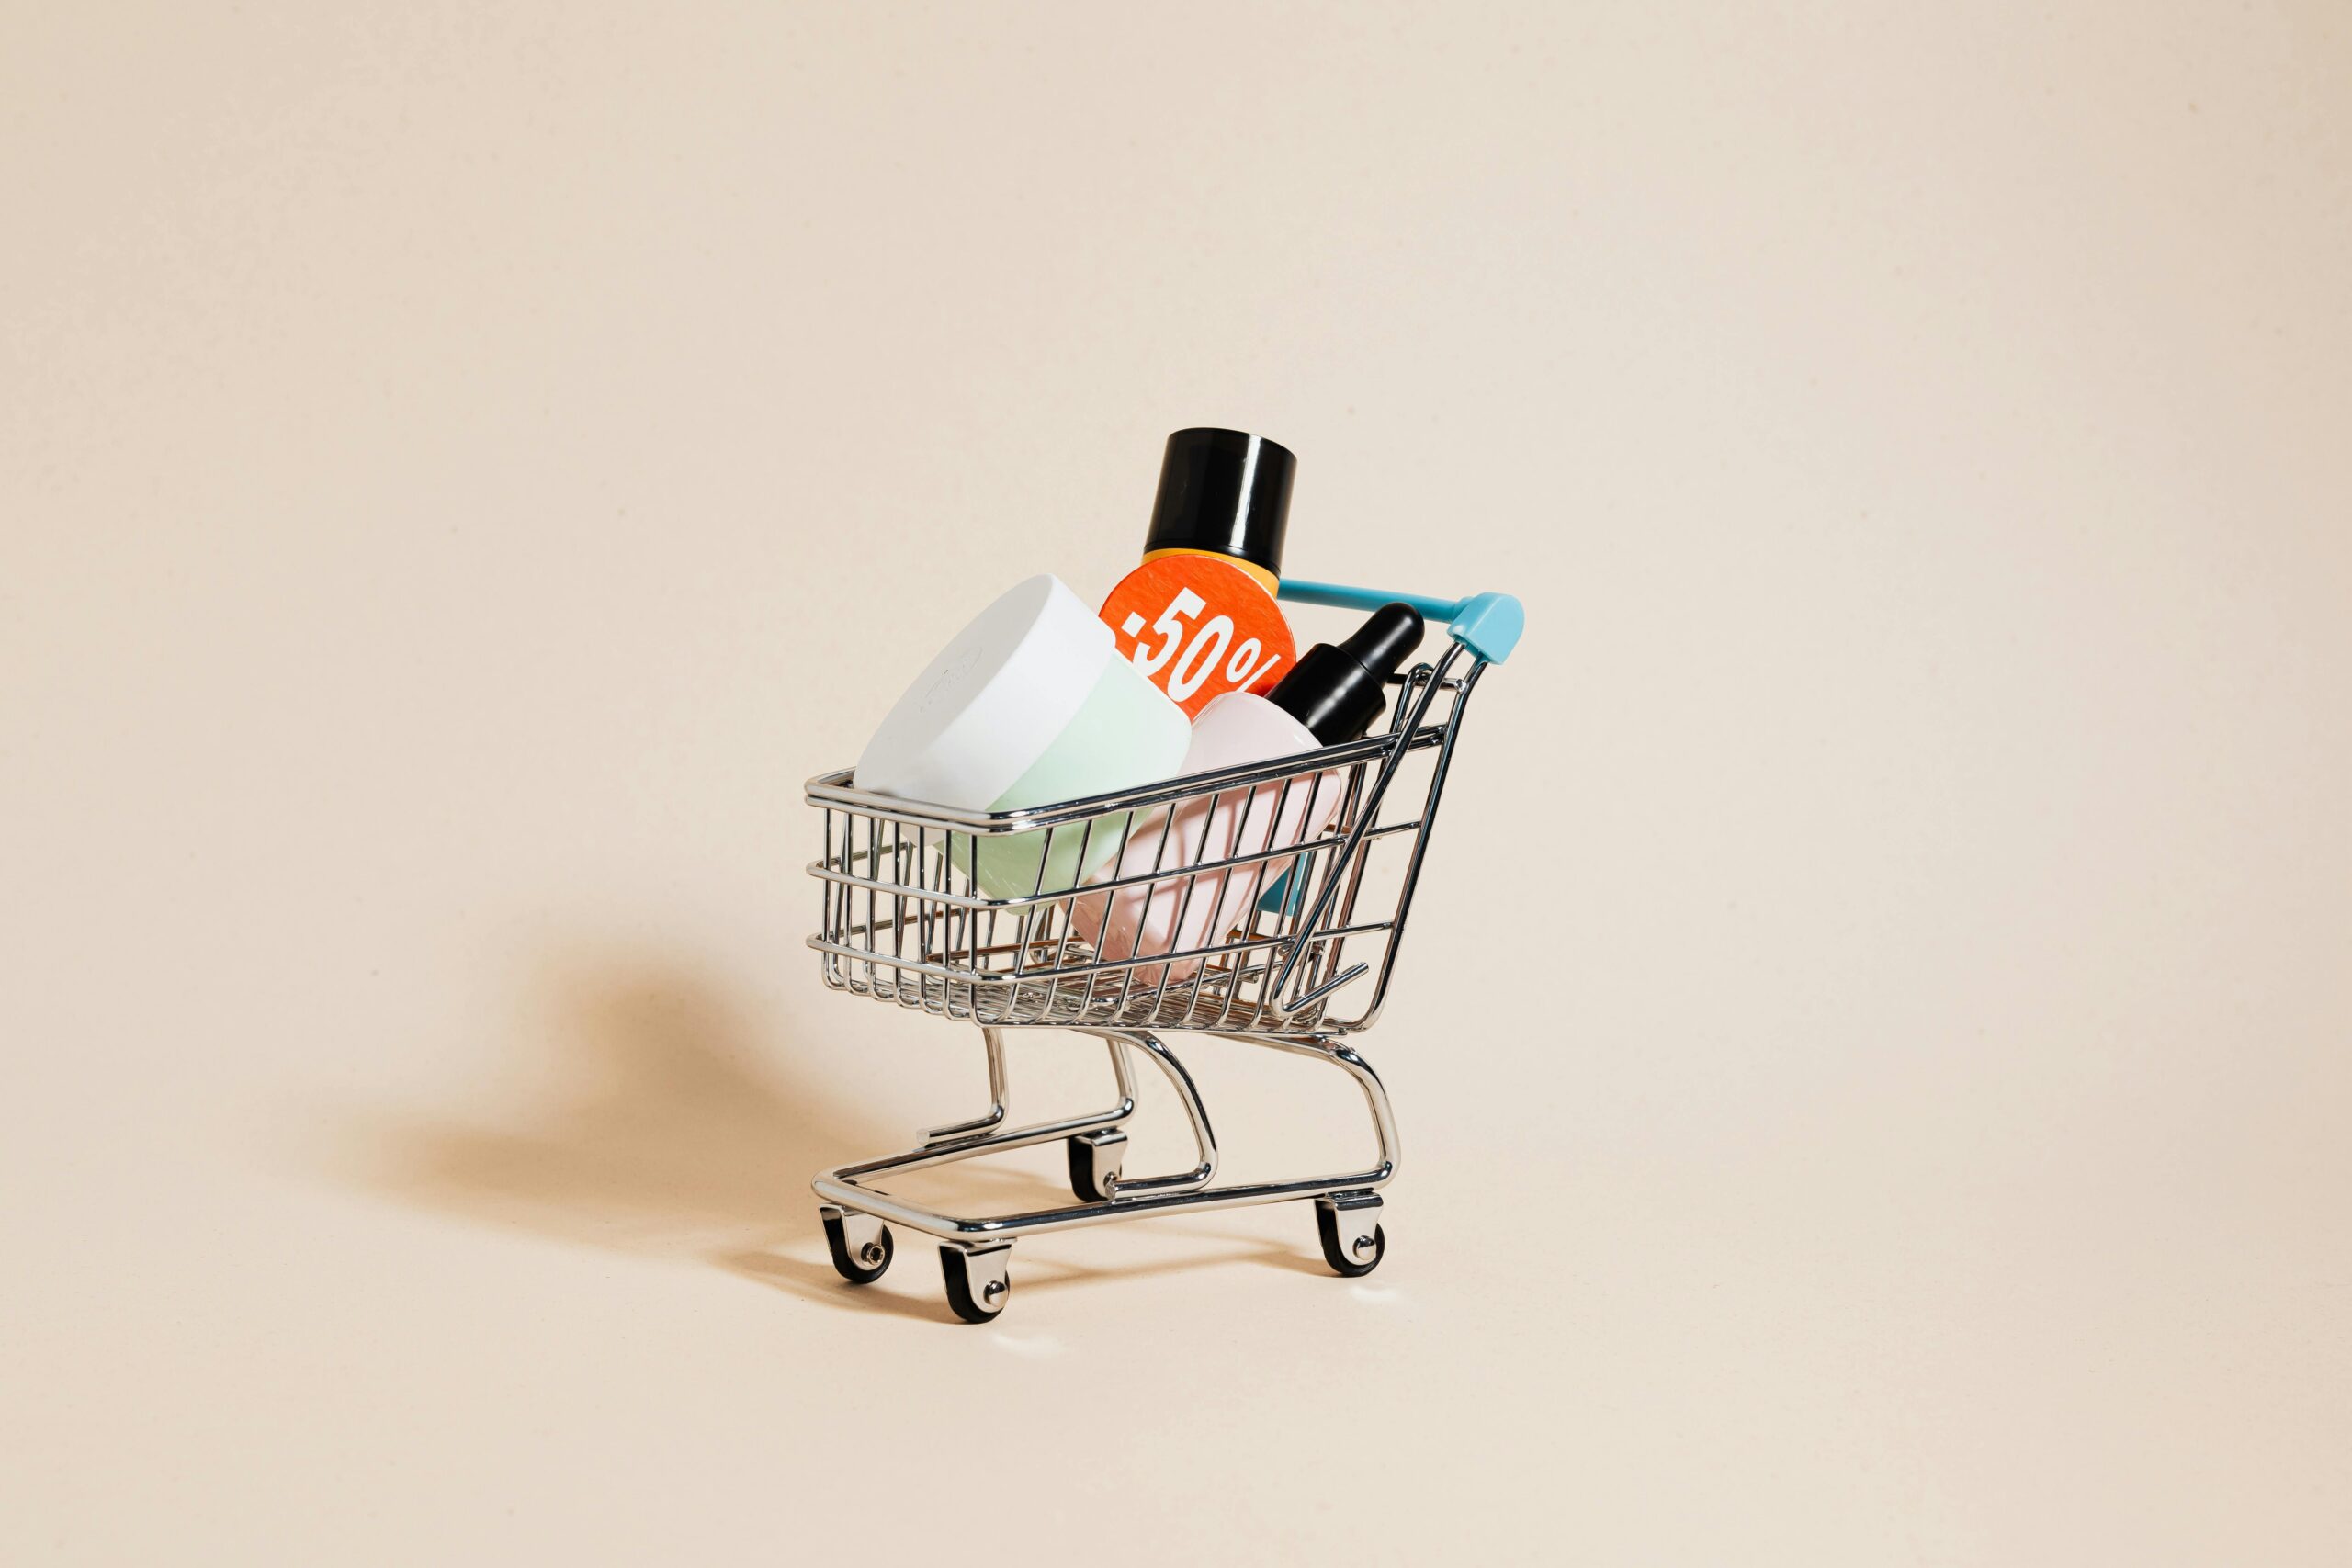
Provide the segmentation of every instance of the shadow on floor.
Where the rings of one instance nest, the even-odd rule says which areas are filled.
[[[533,1024],[559,1043],[553,1091],[544,1104],[491,1118],[371,1116],[365,1181],[405,1202],[560,1240],[701,1264],[842,1309],[950,1321],[943,1303],[846,1286],[832,1270],[807,1182],[815,1170],[907,1144],[910,1130],[888,1128],[796,1072],[794,1060],[715,985],[682,966],[643,962],[560,969],[543,986]],[[1188,1234],[1244,1242],[1240,1251],[1102,1270],[1042,1260],[1020,1272],[1023,1293],[1104,1277],[1158,1273],[1250,1262],[1319,1273],[1304,1253],[1210,1229]],[[1070,1202],[1069,1190],[1024,1170],[978,1161],[956,1171],[981,1213]],[[900,1266],[928,1264],[927,1238],[903,1235]]]

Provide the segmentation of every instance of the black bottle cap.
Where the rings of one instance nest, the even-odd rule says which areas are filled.
[[[1275,442],[1238,431],[1213,428],[1192,428],[1175,432],[1168,438],[1146,550],[1187,549],[1212,552],[1253,563],[1278,578],[1295,464],[1294,454]]]
[[[1362,737],[1385,706],[1385,680],[1398,670],[1421,642],[1424,626],[1420,614],[1402,602],[1385,604],[1339,645],[1317,644],[1268,694],[1268,699],[1305,725],[1323,746],[1335,745]]]

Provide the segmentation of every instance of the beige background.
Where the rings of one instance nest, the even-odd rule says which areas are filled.
[[[2352,604],[2352,44],[2341,7],[1243,9],[15,5],[0,19],[0,1557],[11,1562],[1445,1561],[1737,1564],[2334,1563],[2352,1527],[2351,1155]],[[1135,558],[1164,433],[1197,422],[1265,431],[1302,455],[1289,563],[1298,574],[1525,597],[1534,630],[1475,711],[1392,1013],[1371,1037],[1407,1137],[1385,1267],[1359,1285],[1323,1273],[1303,1209],[1258,1210],[1023,1243],[1000,1325],[953,1326],[920,1248],[869,1293],[831,1281],[805,1179],[979,1104],[970,1032],[820,990],[801,779],[843,761],[927,650],[997,587],[1042,569],[1099,593]],[[1312,1168],[1359,1146],[1349,1097],[1296,1064],[1206,1045],[1195,1061],[1239,1171]],[[1048,1037],[1012,1062],[1036,1111],[1093,1093],[1091,1055]],[[942,1190],[1011,1203],[1051,1190],[1046,1151]],[[1164,1096],[1137,1157],[1175,1147]]]

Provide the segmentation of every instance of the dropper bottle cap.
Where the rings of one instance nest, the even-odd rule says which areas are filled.
[[[1384,605],[1339,645],[1317,644],[1268,694],[1268,700],[1302,723],[1322,746],[1335,745],[1362,737],[1385,707],[1385,682],[1418,648],[1423,634],[1423,618],[1411,605],[1399,602]]]

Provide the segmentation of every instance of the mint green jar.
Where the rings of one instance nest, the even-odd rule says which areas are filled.
[[[857,788],[969,810],[1003,812],[1118,792],[1174,776],[1190,741],[1190,728],[1180,707],[1116,651],[1112,631],[1059,580],[1045,574],[1014,586],[966,627],[900,698],[865,749],[854,776]],[[1094,820],[1008,835],[949,834],[950,863],[993,898],[1069,891],[1120,851],[1130,827],[1125,813]]]

